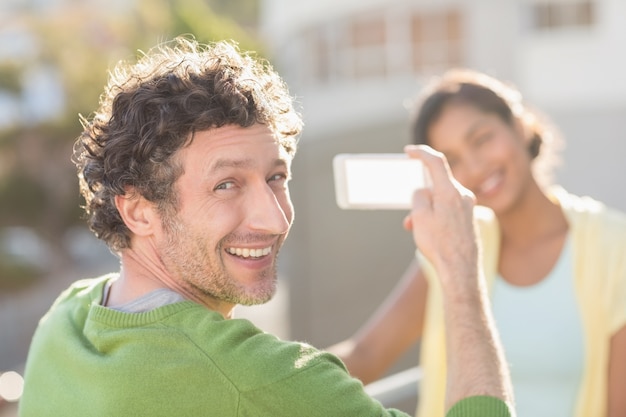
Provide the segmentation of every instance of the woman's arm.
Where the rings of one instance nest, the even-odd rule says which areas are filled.
[[[624,326],[611,338],[609,369],[608,394],[608,417],[626,417],[626,395],[624,391],[626,384],[626,326]]]
[[[327,349],[341,358],[346,365],[351,375],[359,379],[365,384],[372,382],[381,377],[387,369],[421,337],[423,325],[427,288],[427,281],[417,262],[413,261],[408,267],[400,280],[385,300],[363,326],[350,338]]]

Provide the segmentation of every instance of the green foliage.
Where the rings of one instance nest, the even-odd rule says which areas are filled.
[[[34,283],[42,277],[42,271],[33,266],[22,263],[0,252],[0,293],[6,293],[19,290],[27,287]]]
[[[40,236],[51,241],[58,238],[70,224],[82,223],[79,195],[75,169],[70,160],[72,145],[81,130],[78,115],[89,116],[96,108],[109,70],[121,59],[134,59],[138,51],[145,51],[158,43],[183,34],[195,36],[199,41],[205,43],[220,39],[234,39],[244,50],[255,50],[262,56],[262,46],[254,39],[253,28],[257,10],[257,0],[216,1],[194,0],[135,0],[124,5],[113,6],[105,0],[98,2],[69,2],[47,10],[45,14],[36,10],[24,9],[12,18],[29,28],[37,45],[37,49],[21,56],[22,60],[0,62],[0,91],[19,98],[28,82],[26,68],[55,68],[66,100],[56,119],[34,124],[31,120],[17,120],[15,124],[0,129],[0,225],[23,225],[34,227]],[[31,276],[26,271],[2,258],[0,268],[0,277],[17,276]],[[217,15],[212,8],[212,4],[231,17]],[[243,21],[245,28],[238,23]]]
[[[200,0],[190,0],[190,1],[176,4],[172,11],[177,17],[174,29],[174,33],[181,34],[189,33],[194,34],[199,41],[204,43],[226,39],[232,39],[238,42],[242,49],[259,51],[260,45],[251,38],[242,28],[238,27],[232,19],[214,14],[204,1]]]
[[[10,151],[14,143],[15,137],[19,134],[20,128],[16,126],[12,126],[4,129],[0,129],[0,177],[2,177],[2,172],[7,169],[2,162],[2,155],[7,155],[2,153],[3,149]]]
[[[24,225],[38,223],[41,211],[46,205],[46,191],[43,187],[21,170],[18,169],[10,175],[0,180],[0,212],[0,226],[15,225],[21,224]]]
[[[5,91],[11,94],[17,94],[21,92],[20,72],[23,70],[20,64],[15,62],[9,61],[0,62],[0,91]]]
[[[238,23],[244,27],[248,27],[255,26],[258,19],[259,11],[259,0],[209,0],[208,3],[213,10],[218,14],[233,17]]]

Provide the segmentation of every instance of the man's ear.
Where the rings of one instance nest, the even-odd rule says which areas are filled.
[[[120,215],[123,221],[133,234],[140,236],[145,236],[153,233],[158,223],[158,216],[155,210],[154,204],[145,199],[143,196],[131,187],[127,187],[125,195],[115,195],[115,204]]]

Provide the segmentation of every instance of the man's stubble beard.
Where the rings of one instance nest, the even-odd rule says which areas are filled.
[[[247,305],[256,305],[268,302],[276,292],[277,282],[277,256],[271,268],[261,271],[257,280],[257,285],[253,288],[239,283],[226,269],[222,257],[224,253],[223,245],[225,241],[239,241],[230,235],[220,241],[216,252],[206,246],[206,238],[194,234],[192,228],[188,227],[175,215],[163,215],[163,223],[166,239],[159,249],[163,263],[168,271],[175,277],[182,280],[181,284],[205,296],[234,304]]]

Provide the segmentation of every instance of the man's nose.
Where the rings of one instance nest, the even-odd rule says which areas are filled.
[[[248,218],[247,222],[250,229],[255,231],[278,235],[286,233],[289,229],[293,215],[290,201],[287,192],[278,196],[270,186],[265,182],[254,188],[254,192],[250,194],[247,204]]]

